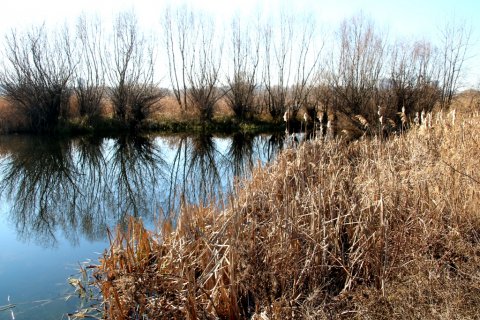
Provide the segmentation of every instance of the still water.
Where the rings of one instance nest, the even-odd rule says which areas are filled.
[[[230,190],[235,178],[247,176],[254,164],[270,162],[284,145],[283,134],[251,135],[239,133],[228,137],[203,135],[93,137],[89,136],[72,139],[64,139],[28,136],[0,136],[0,319],[67,319],[66,313],[75,312],[80,302],[73,294],[74,289],[68,285],[67,278],[71,276],[78,277],[79,264],[90,261],[95,263],[107,245],[106,230],[125,223],[130,215],[141,218],[147,226],[153,227],[154,221],[167,218],[174,220],[181,202],[201,203],[214,198],[218,199]],[[14,304],[13,309],[1,310],[5,305]]]

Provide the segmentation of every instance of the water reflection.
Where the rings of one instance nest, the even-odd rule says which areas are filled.
[[[264,151],[266,155],[266,160],[269,162],[273,160],[276,155],[279,151],[279,150],[283,149],[286,135],[282,133],[275,133],[270,136],[267,139],[266,143],[264,143]]]
[[[106,171],[107,187],[104,193],[110,202],[110,209],[123,213],[128,213],[137,217],[151,212],[156,204],[155,197],[158,187],[167,175],[168,169],[160,148],[154,144],[153,138],[141,136],[133,136],[129,135],[120,137],[114,141],[111,149],[111,157],[108,162],[110,167]]]
[[[231,160],[232,166],[232,175],[237,177],[240,176],[244,176],[248,172],[249,172],[254,163],[253,162],[254,140],[255,136],[251,134],[239,132],[232,135],[231,139],[231,143],[228,151],[228,155]]]
[[[77,205],[77,216],[79,216],[79,232],[84,235],[87,239],[92,240],[102,238],[106,227],[108,225],[105,212],[109,211],[105,207],[105,185],[106,187],[105,175],[107,164],[104,155],[104,139],[96,136],[87,136],[79,138],[75,141],[76,153],[76,165],[77,169],[80,174],[77,178],[78,188],[82,190],[82,196],[78,200],[81,204]],[[75,199],[65,199],[65,201],[78,201]]]
[[[283,137],[275,135],[255,136],[239,133],[229,137],[215,137],[211,135],[143,136],[128,135],[115,138],[107,138],[88,136],[70,140],[55,139],[46,137],[18,136],[0,138],[0,151],[4,156],[0,163],[0,197],[7,202],[8,218],[15,225],[18,236],[26,240],[32,240],[45,246],[55,246],[60,233],[72,243],[78,242],[80,237],[92,240],[104,239],[106,227],[124,222],[127,215],[134,215],[150,221],[161,215],[171,217],[183,202],[205,203],[228,191],[235,176],[246,176],[257,161],[265,162],[272,160],[283,145]]]
[[[36,138],[32,136],[31,140],[21,141],[15,145],[15,151],[9,154],[2,167],[2,180],[0,192],[5,194],[9,199],[13,199],[11,208],[19,238],[27,238],[34,233],[37,241],[47,243],[56,241],[56,230],[61,229],[65,231],[70,230],[76,209],[75,199],[79,197],[81,192],[76,181],[78,173],[74,164],[71,144],[66,141]],[[66,232],[67,238],[74,241],[75,237],[71,236]],[[73,199],[73,201],[64,201],[64,199]]]
[[[219,151],[212,135],[206,134],[197,134],[195,135],[179,137],[175,155],[172,161],[172,168],[170,178],[170,192],[168,212],[174,214],[183,202],[205,204],[208,200],[217,196],[219,191],[223,189],[219,165],[220,159],[224,156]]]

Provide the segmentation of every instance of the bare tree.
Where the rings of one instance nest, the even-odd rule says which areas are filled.
[[[195,28],[196,40],[192,54],[192,63],[187,73],[189,87],[188,92],[188,97],[192,106],[200,113],[200,117],[204,122],[212,119],[215,105],[222,96],[221,92],[218,88],[222,58],[223,42],[221,36],[215,36],[215,26],[212,20],[200,16],[196,19]]]
[[[153,50],[153,44],[139,29],[137,17],[132,12],[126,12],[118,15],[113,28],[114,33],[112,39],[113,43],[112,46],[113,52],[109,58],[114,64],[107,67],[111,69],[108,74],[111,87],[110,94],[116,118],[127,125],[133,128],[137,128],[143,124],[150,114],[154,105],[166,94],[159,89],[155,81],[154,73],[155,61],[155,54]]]
[[[324,43],[321,39],[314,39],[317,29],[311,16],[308,20],[304,20],[300,23],[297,21],[294,25],[300,27],[299,29],[295,28],[294,33],[293,46],[298,51],[294,56],[293,73],[294,71],[294,82],[291,91],[291,99],[292,103],[289,110],[293,118],[302,106],[312,119],[314,119],[317,106],[317,101],[312,101],[312,94],[318,79],[319,69],[319,64]]]
[[[464,22],[457,24],[455,20],[446,23],[441,31],[441,45],[440,49],[441,53],[440,67],[441,65],[440,79],[442,91],[441,92],[441,103],[443,108],[447,108],[450,106],[452,99],[458,88],[459,84],[459,79],[462,73],[462,70],[470,44],[470,39],[472,31]]]
[[[416,98],[416,91],[420,70],[417,69],[418,65],[414,60],[419,57],[415,54],[414,47],[408,43],[402,42],[404,43],[397,42],[392,47],[390,51],[390,77],[386,79],[383,79],[383,83],[380,83],[380,88],[384,93],[386,95],[384,103],[387,105],[393,105],[396,112],[401,112],[403,107],[407,115],[413,112],[415,108]]]
[[[413,60],[412,61],[415,65],[418,74],[416,86],[416,106],[413,110],[417,112],[424,111],[431,111],[439,100],[440,96],[440,88],[437,80],[438,78],[439,67],[438,69],[437,51],[432,44],[426,41],[417,41],[414,46]]]
[[[174,16],[169,8],[166,12],[164,20],[165,41],[166,55],[168,59],[169,69],[169,76],[175,97],[183,112],[186,112],[188,108],[187,85],[187,73],[188,69],[191,64],[188,54],[193,50],[191,37],[194,36],[191,27],[193,24],[193,13],[189,12],[184,8],[181,10],[177,10]]]
[[[199,14],[194,14],[183,6],[172,17],[172,12],[168,9],[165,18],[165,41],[169,65],[169,74],[175,97],[178,103],[183,111],[198,112],[203,122],[211,120],[215,105],[221,96],[221,92],[218,88],[222,58],[223,41],[221,35],[215,35],[216,30],[213,21]]]
[[[230,55],[232,62],[233,75],[227,74],[227,90],[225,94],[226,101],[235,114],[237,118],[242,120],[251,117],[253,112],[253,108],[255,101],[255,95],[257,71],[259,63],[260,53],[260,42],[258,37],[253,37],[251,30],[247,25],[242,23],[238,16],[233,21],[231,27],[232,38],[231,39]]]
[[[377,121],[376,110],[377,106],[374,100],[376,90],[378,85],[378,81],[382,73],[385,43],[384,39],[377,32],[372,22],[360,14],[342,22],[338,35],[340,42],[339,53],[333,56],[333,60],[330,66],[330,86],[334,93],[336,101],[334,108],[350,117],[353,123],[362,129],[362,124],[358,122],[356,116],[360,115],[369,121],[374,123]]]
[[[105,78],[104,55],[103,30],[99,18],[88,22],[86,14],[79,17],[77,24],[77,39],[78,43],[77,50],[77,56],[78,66],[76,69],[76,81],[74,88],[76,95],[80,116],[89,118],[89,120],[99,115],[102,101],[105,94]]]
[[[29,129],[38,132],[49,132],[55,130],[60,119],[64,119],[70,93],[68,84],[73,74],[74,66],[71,60],[72,54],[71,40],[67,27],[48,36],[45,25],[38,28],[33,28],[23,34],[13,29],[5,39],[5,64],[0,75],[0,83],[8,100],[25,115],[29,123]]]
[[[390,76],[387,81],[381,89],[388,95],[384,104],[393,107],[393,113],[404,111],[407,116],[417,112],[426,111],[430,111],[438,100],[439,96],[439,89],[435,80],[438,70],[436,66],[435,51],[431,44],[426,41],[417,41],[412,44],[406,43],[397,43],[392,47],[390,61]]]
[[[268,110],[273,119],[278,120],[285,112],[289,103],[288,98],[288,87],[290,82],[292,59],[292,52],[293,48],[292,44],[293,34],[291,18],[283,14],[280,19],[279,26],[275,26],[268,24],[264,27],[262,40],[263,44],[263,83],[265,90],[265,103]]]

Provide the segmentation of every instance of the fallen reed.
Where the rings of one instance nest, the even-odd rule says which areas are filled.
[[[92,279],[102,293],[105,319],[409,319],[474,319],[480,317],[480,174],[480,117],[477,111],[457,115],[455,120],[448,114],[434,116],[430,125],[414,126],[406,133],[385,138],[366,138],[348,143],[340,139],[328,140],[320,139],[283,152],[273,164],[256,168],[250,179],[239,182],[236,192],[230,196],[228,208],[222,211],[214,205],[205,207],[183,206],[175,228],[164,222],[156,232],[146,231],[140,221],[131,220],[128,231],[118,230],[112,238],[110,247],[97,267]]]

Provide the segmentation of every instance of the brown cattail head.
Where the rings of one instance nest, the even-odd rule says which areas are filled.
[[[456,115],[456,111],[454,108],[450,113],[452,120],[452,126],[456,125],[455,124]]]
[[[406,126],[408,121],[408,119],[406,115],[405,108],[406,107],[402,106],[402,111],[398,113],[397,113],[400,117],[400,118],[402,125],[402,126]]]
[[[421,113],[417,112],[416,111],[414,119],[414,123],[415,125],[419,125],[420,123],[420,114]]]
[[[386,107],[382,106],[378,106],[378,112],[377,112],[380,118],[381,117],[386,115]]]
[[[355,116],[364,128],[364,129],[368,129],[370,126],[367,119],[361,115],[357,115]]]
[[[321,123],[323,119],[325,114],[323,111],[318,111],[317,114],[317,118]]]

